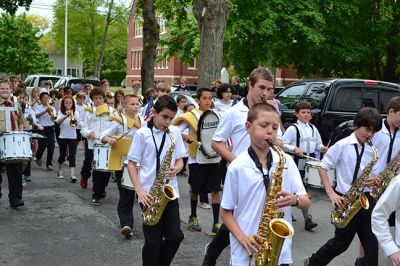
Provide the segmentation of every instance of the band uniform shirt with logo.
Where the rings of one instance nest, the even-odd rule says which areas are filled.
[[[13,103],[12,104],[14,108],[14,103],[18,104],[17,105],[16,108],[17,116],[14,116],[14,120],[16,124],[16,128],[13,130],[11,131],[19,131],[19,125],[24,123],[24,115],[21,108],[20,104],[11,97],[6,101]],[[0,114],[0,132],[2,132],[6,131],[6,119],[10,119],[11,118],[6,118],[6,114],[7,115],[5,111],[1,111]],[[5,107],[4,102],[5,104],[6,100],[0,97],[0,105],[1,107]],[[14,112],[16,111],[12,111],[10,112]],[[14,114],[9,114],[12,115]]]
[[[109,112],[104,114],[100,116],[97,116],[95,112],[94,113],[92,108],[92,112],[86,111],[82,129],[81,128],[81,133],[83,137],[87,138],[87,137],[90,132],[94,132],[96,135],[96,140],[94,140],[88,139],[88,149],[93,149],[93,145],[95,141],[99,141],[101,140],[100,136],[102,133],[111,123],[108,119],[109,116],[118,115],[118,113],[114,110],[110,110],[111,107],[107,107],[109,111]]]
[[[377,202],[372,213],[371,220],[372,230],[376,237],[386,256],[389,256],[396,252],[400,251],[400,183],[400,175],[394,177],[389,185],[385,191]],[[395,211],[395,228],[394,239],[393,239],[388,222],[388,218],[393,211]]]
[[[393,135],[386,126],[384,122],[387,119],[383,119],[382,126],[381,130],[374,134],[373,138],[371,140],[374,146],[377,148],[379,157],[377,164],[373,171],[372,175],[377,175],[384,170],[387,164],[387,158],[389,153],[390,145],[390,140]],[[397,130],[393,144],[391,153],[390,160],[393,159],[400,150],[400,130]]]
[[[59,138],[62,139],[76,139],[77,137],[76,127],[71,127],[70,123],[70,119],[68,116],[60,125],[60,133]],[[75,111],[74,113],[75,119],[77,122],[78,125],[80,119],[78,111]],[[66,116],[66,115],[61,112],[60,111],[57,117],[57,120],[62,118]]]
[[[226,176],[221,204],[221,207],[228,210],[233,210],[233,215],[243,232],[248,236],[257,234],[261,216],[263,212],[265,203],[266,191],[262,174],[253,161],[246,150],[243,152],[229,165]],[[291,156],[285,154],[285,166],[282,175],[282,190],[301,196],[306,195],[306,191],[304,187],[297,167]],[[242,246],[232,234],[230,234],[231,254],[231,265],[242,265],[249,266],[248,254]],[[288,238],[284,242],[278,264],[292,264],[291,250],[292,238]],[[269,177],[273,183],[272,174],[276,168],[279,162],[279,155],[271,149],[273,161],[269,173]],[[291,223],[291,206],[282,208],[285,220]],[[266,173],[266,168],[263,173]]]
[[[296,147],[297,139],[297,131],[296,127],[298,128],[300,135],[299,143],[299,147],[303,152],[305,154],[310,154],[320,150],[323,145],[321,137],[316,127],[309,123],[304,123],[297,119],[296,125],[289,126],[283,135],[283,139],[285,150],[293,152]],[[299,170],[304,170],[305,163],[306,159],[299,159]]]
[[[225,143],[227,142],[228,138],[232,138],[232,144],[233,146],[232,153],[236,156],[247,149],[250,145],[250,137],[245,127],[246,122],[249,109],[244,103],[242,98],[242,100],[232,107],[223,115],[217,128],[212,139],[212,140]],[[277,135],[279,140],[282,138],[282,133],[279,127]]]
[[[153,131],[155,141],[158,149],[160,147],[164,132],[153,127],[152,129],[146,126],[144,126],[137,131],[133,139],[127,158],[129,161],[133,161],[140,164],[141,169],[139,181],[141,185],[146,192],[149,192],[156,178],[156,150],[151,131]],[[175,140],[175,146],[171,162],[171,165],[175,165],[176,160],[180,158],[186,157],[186,150],[182,139],[180,130],[174,126],[169,126],[170,133]],[[163,159],[171,146],[171,140],[167,133],[165,140],[165,143],[160,155],[160,166],[162,166]],[[176,175],[169,183],[176,191],[178,199],[179,197],[179,190]]]
[[[50,116],[48,112],[45,113],[39,117],[37,117],[37,121],[41,126],[46,127],[54,126],[54,122]],[[47,106],[43,106],[42,104],[35,106],[34,110],[36,115],[46,110],[47,108]],[[57,114],[56,110],[54,107],[50,106],[53,110],[54,113]]]
[[[321,162],[321,168],[328,170],[336,168],[336,180],[337,184],[335,190],[341,194],[345,194],[351,187],[355,168],[357,160],[357,157],[355,149],[354,144],[357,144],[358,151],[361,152],[362,146],[358,142],[356,138],[354,131],[350,136],[340,140],[330,147]],[[373,152],[371,147],[366,143],[362,157],[357,177],[361,174],[363,170],[373,158]],[[370,191],[370,188],[365,188],[364,191]]]

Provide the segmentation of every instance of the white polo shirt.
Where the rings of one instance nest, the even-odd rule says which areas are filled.
[[[372,213],[371,220],[372,230],[376,237],[386,256],[389,256],[394,253],[400,250],[400,175],[394,177],[389,185],[376,204]],[[396,211],[395,222],[395,239],[391,236],[389,225],[387,220],[393,211]]]
[[[102,132],[101,132],[99,140],[100,139],[101,140],[106,136],[112,137],[113,136],[120,136],[124,134],[125,133],[124,128],[125,127],[118,122],[116,121],[111,121],[111,122],[106,129]],[[129,132],[125,137],[126,138],[134,139],[133,138],[138,129],[136,127],[132,127],[130,130],[130,134]],[[143,117],[140,117],[141,127],[145,126],[146,124]]]
[[[243,102],[243,98],[242,100],[228,110],[225,115],[223,115],[217,128],[212,140],[225,143],[231,137],[233,147],[232,152],[236,157],[242,152],[247,149],[250,145],[250,137],[246,130],[245,126],[249,109]],[[282,138],[282,133],[279,127],[278,132],[278,138]]]
[[[37,121],[40,125],[45,127],[54,126],[54,122],[49,115],[47,111],[46,113],[39,117],[36,117]],[[34,108],[35,114],[42,112],[47,109],[47,106],[40,105],[36,105]],[[56,110],[54,107],[50,106],[53,110],[56,114]]]
[[[68,116],[60,125],[60,133],[59,138],[62,139],[75,139],[77,138],[76,127],[71,127],[70,123],[70,119]],[[79,115],[78,111],[75,111],[74,113],[75,119],[77,122],[78,125],[79,123]],[[57,120],[62,118],[66,116],[61,111],[58,113]]]
[[[354,144],[357,144],[358,151],[361,153],[362,146],[358,142],[356,138],[354,131],[351,135],[339,141],[329,148],[327,152],[323,158],[320,167],[327,170],[331,169],[336,168],[336,177],[337,185],[335,190],[341,194],[345,194],[349,190],[351,186],[357,159],[357,157],[355,149]],[[373,152],[371,148],[368,144],[365,144],[364,152],[361,160],[360,167],[358,173],[359,177],[363,170],[367,165],[373,158]],[[365,188],[364,191],[370,191],[370,188]]]
[[[374,146],[378,149],[379,158],[376,166],[373,173],[374,175],[378,175],[380,172],[384,170],[387,164],[387,159],[389,151],[390,139],[391,137],[389,129],[385,126],[384,121],[387,119],[383,119],[382,125],[382,129],[376,133],[372,139],[372,142]],[[393,145],[392,151],[390,160],[391,159],[393,159],[400,150],[400,128],[396,133],[395,139]]]
[[[156,178],[156,158],[157,154],[151,131],[153,131],[155,141],[158,149],[159,149],[164,132],[153,128],[151,129],[146,126],[139,129],[134,136],[127,158],[129,160],[140,164],[141,168],[141,172],[139,181],[141,185],[146,192],[149,192]],[[175,165],[175,161],[186,156],[186,150],[184,146],[180,130],[173,126],[169,126],[170,132],[175,140],[175,147],[170,165]],[[166,135],[165,143],[160,155],[160,167],[164,158],[171,145],[170,136]],[[179,197],[179,190],[176,176],[168,182],[176,191],[178,199]]]
[[[265,203],[266,191],[262,174],[249,155],[247,149],[245,150],[229,165],[226,176],[221,204],[221,207],[228,210],[234,210],[233,214],[242,231],[248,236],[257,234],[261,216],[263,212]],[[306,192],[296,165],[290,155],[285,154],[285,166],[282,176],[282,190],[301,196],[306,194]],[[232,234],[230,234],[231,256],[231,265],[240,266],[249,266],[249,261],[247,252]],[[288,238],[284,242],[278,264],[292,264],[291,248],[292,239]],[[276,168],[279,162],[279,155],[271,149],[273,161],[269,174],[272,183],[273,182],[272,175]],[[291,223],[291,206],[282,208],[285,220]]]
[[[299,142],[299,147],[304,153],[308,154],[313,153],[320,150],[323,145],[320,135],[316,127],[309,123],[304,123],[299,120],[297,120],[296,124],[289,127],[287,129],[283,135],[283,140],[285,149],[293,152],[296,147],[297,139],[297,134],[296,125],[299,131],[300,135]]]

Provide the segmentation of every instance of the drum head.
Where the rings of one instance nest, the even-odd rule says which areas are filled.
[[[212,149],[211,144],[212,138],[219,124],[220,116],[216,111],[212,110],[206,110],[201,116],[198,123],[197,137],[199,142],[201,142],[199,149],[205,157],[209,159],[219,157],[219,155]]]
[[[306,162],[306,165],[311,166],[309,167],[319,168],[321,163],[321,161],[314,160],[310,160]]]

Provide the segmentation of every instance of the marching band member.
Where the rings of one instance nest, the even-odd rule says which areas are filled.
[[[290,151],[296,154],[294,160],[298,168],[304,184],[305,168],[306,159],[301,158],[304,154],[315,158],[315,151],[319,151],[324,154],[328,148],[324,146],[317,128],[310,123],[311,117],[311,103],[303,101],[296,104],[295,109],[295,113],[298,120],[286,130],[283,136],[284,145],[285,149]],[[310,214],[308,209],[302,209],[305,225],[305,230],[310,231],[318,225],[318,224],[312,221],[312,217]]]
[[[155,226],[151,226],[143,224],[144,244],[142,252],[142,265],[146,266],[163,265],[170,265],[184,237],[180,228],[179,207],[178,199],[179,195],[178,185],[176,174],[182,169],[183,165],[182,159],[186,153],[180,131],[176,128],[170,125],[177,111],[177,106],[175,101],[169,96],[160,96],[152,109],[152,117],[147,126],[143,127],[136,132],[128,156],[128,165],[129,175],[138,196],[139,201],[141,205],[151,206],[153,202],[154,198],[149,192],[158,175],[158,172],[167,153],[171,153],[171,141],[170,136],[174,136],[175,144],[171,159],[170,166],[166,173],[166,177],[169,181],[169,183],[176,191],[176,199],[168,202],[159,222]],[[136,167],[137,163],[141,165],[141,174],[139,179],[137,174]]]
[[[249,265],[249,256],[259,251],[261,243],[252,242],[250,238],[256,236],[259,231],[260,218],[265,210],[270,211],[271,206],[266,206],[268,200],[272,200],[276,209],[284,212],[284,218],[289,224],[291,220],[291,205],[303,209],[309,208],[310,202],[293,159],[288,155],[284,155],[284,164],[281,175],[282,189],[272,199],[266,198],[267,188],[276,184],[277,180],[272,174],[277,171],[280,164],[279,154],[271,149],[267,139],[276,140],[280,122],[279,116],[274,107],[266,103],[257,103],[249,109],[246,125],[246,129],[250,136],[251,144],[247,151],[242,152],[228,167],[221,205],[221,216],[224,223],[231,233],[230,239],[231,247],[231,265],[237,266]],[[279,265],[289,265],[291,261],[291,238],[284,240],[284,245],[290,248],[282,248]],[[271,219],[276,217],[268,217]]]
[[[364,169],[373,160],[373,152],[371,147],[364,144],[381,128],[382,122],[381,116],[378,110],[369,107],[365,107],[358,112],[354,119],[354,125],[356,129],[351,135],[339,141],[330,147],[323,159],[319,170],[319,174],[327,194],[331,201],[334,208],[348,204],[342,196],[347,193]],[[365,253],[364,265],[369,266],[378,266],[378,244],[376,239],[371,230],[371,214],[375,204],[371,196],[366,192],[370,204],[368,210],[362,208],[349,222],[345,228],[335,228],[335,234],[333,238],[329,240],[315,253],[310,257],[305,260],[304,265],[319,266],[326,265],[337,256],[346,251],[356,234],[357,234],[366,252]],[[336,176],[337,184],[335,189],[332,188],[327,174],[328,169],[336,168]],[[365,191],[376,184],[376,176],[370,176],[364,181]]]
[[[24,120],[23,113],[21,108],[17,101],[12,97],[11,92],[12,94],[11,88],[9,82],[4,80],[0,80],[0,108],[3,109],[0,113],[0,133],[4,132],[19,131],[23,131]],[[25,205],[22,199],[22,163],[19,162],[15,163],[9,163],[11,162],[5,164],[0,162],[0,170],[4,166],[7,174],[8,182],[9,195],[8,195],[10,206],[14,209]],[[2,182],[2,175],[0,171],[0,186]],[[12,106],[14,110],[8,110],[5,108],[12,108]],[[0,199],[2,195],[0,191]],[[1,186],[0,189],[1,192]]]
[[[269,93],[268,90],[274,87],[274,78],[272,72],[266,68],[258,67],[251,72],[249,79],[249,91],[247,96],[227,111],[225,115],[223,116],[213,137],[212,142],[212,146],[216,152],[220,154],[222,158],[231,163],[239,154],[247,149],[250,145],[250,138],[246,130],[245,126],[247,119],[247,113],[252,106],[259,102],[264,102]],[[215,265],[217,259],[221,253],[229,244],[229,231],[224,224],[223,224],[212,241],[208,245],[203,262],[203,266],[210,265]],[[226,143],[229,138],[232,139],[233,148],[232,151],[226,147]]]
[[[71,96],[67,95],[62,98],[61,102],[60,111],[57,118],[56,122],[60,127],[59,144],[59,148],[60,154],[58,160],[58,164],[57,177],[61,179],[64,178],[63,175],[62,170],[66,155],[68,149],[68,158],[70,171],[70,175],[71,183],[75,183],[77,179],[75,175],[76,160],[77,140],[77,133],[76,128],[80,120],[79,114],[76,110],[75,106],[75,102]]]
[[[43,130],[39,130],[39,133],[47,137],[39,140],[38,139],[39,145],[36,155],[36,162],[38,166],[42,166],[42,155],[47,148],[47,155],[46,166],[49,171],[53,170],[52,161],[54,152],[55,144],[55,137],[54,120],[57,115],[56,111],[54,107],[50,106],[49,101],[49,94],[46,92],[41,92],[40,97],[41,105],[39,105],[34,109],[37,121],[43,128]]]
[[[116,90],[114,94],[114,107],[117,111],[118,113],[122,113],[123,111],[122,103],[124,95],[124,91],[122,90]]]
[[[84,103],[84,101],[86,97],[84,93],[80,92],[75,95],[76,105],[75,104],[76,109],[77,113],[78,111],[79,117],[81,122],[85,120],[84,119],[86,112],[85,110],[86,106]],[[83,123],[78,123],[77,128],[76,126],[77,136],[77,147],[79,144],[79,142],[83,140],[82,137],[81,133],[82,125]]]
[[[129,94],[124,96],[121,102],[124,115],[127,120],[127,125],[124,125],[124,121],[121,116],[113,117],[109,117],[112,121],[110,125],[102,132],[101,139],[103,143],[107,143],[111,145],[115,144],[117,140],[112,136],[121,136],[126,133],[123,128],[131,132],[123,137],[125,138],[132,139],[137,129],[145,125],[144,119],[137,115],[139,108],[139,98],[137,95]],[[121,233],[128,239],[133,236],[132,232],[134,220],[133,215],[133,208],[135,197],[135,190],[130,190],[121,186],[122,171],[116,171],[115,173],[117,180],[117,184],[119,192],[119,202],[118,200],[117,210],[120,221],[121,229]]]
[[[221,178],[219,174],[219,162],[199,163],[196,159],[196,155],[198,152],[198,141],[197,136],[198,122],[201,114],[207,110],[211,109],[212,99],[212,92],[207,88],[202,88],[197,91],[196,101],[199,105],[199,109],[194,109],[177,118],[173,121],[173,125],[178,126],[182,133],[187,129],[189,129],[189,135],[182,134],[182,137],[185,142],[189,143],[189,156],[188,160],[189,170],[189,183],[191,187],[191,198],[190,202],[191,206],[191,212],[188,223],[189,230],[194,231],[201,231],[200,221],[197,215],[197,207],[199,194],[211,192],[212,198],[213,224],[211,236],[214,236],[220,227],[219,220],[220,198],[219,194],[221,181]]]
[[[225,112],[229,110],[234,104],[233,103],[231,87],[229,84],[224,83],[222,84],[221,84],[217,90],[217,96],[219,100],[215,103],[215,105],[214,109],[219,110],[217,111]]]
[[[398,175],[394,177],[389,185],[377,202],[373,210],[371,220],[372,230],[385,254],[391,261],[393,266],[400,266],[400,216],[400,176]],[[390,229],[388,221],[389,217],[394,211],[396,213],[395,218],[395,239],[393,239]],[[365,264],[365,258],[364,261]]]
[[[93,103],[92,107],[85,108],[86,113],[81,131],[82,136],[86,138],[85,147],[85,153],[83,165],[81,171],[81,176],[80,185],[82,189],[86,189],[88,184],[86,183],[92,174],[93,150],[93,146],[95,141],[100,141],[100,135],[107,127],[110,123],[107,117],[117,114],[115,110],[105,104],[105,95],[102,89],[96,88],[90,91],[90,97]]]

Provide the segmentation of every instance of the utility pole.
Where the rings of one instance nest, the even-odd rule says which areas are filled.
[[[65,42],[64,49],[65,47],[64,56],[64,76],[68,75],[67,74],[68,56],[67,48],[68,46],[68,0],[64,0],[66,1],[65,4]]]

